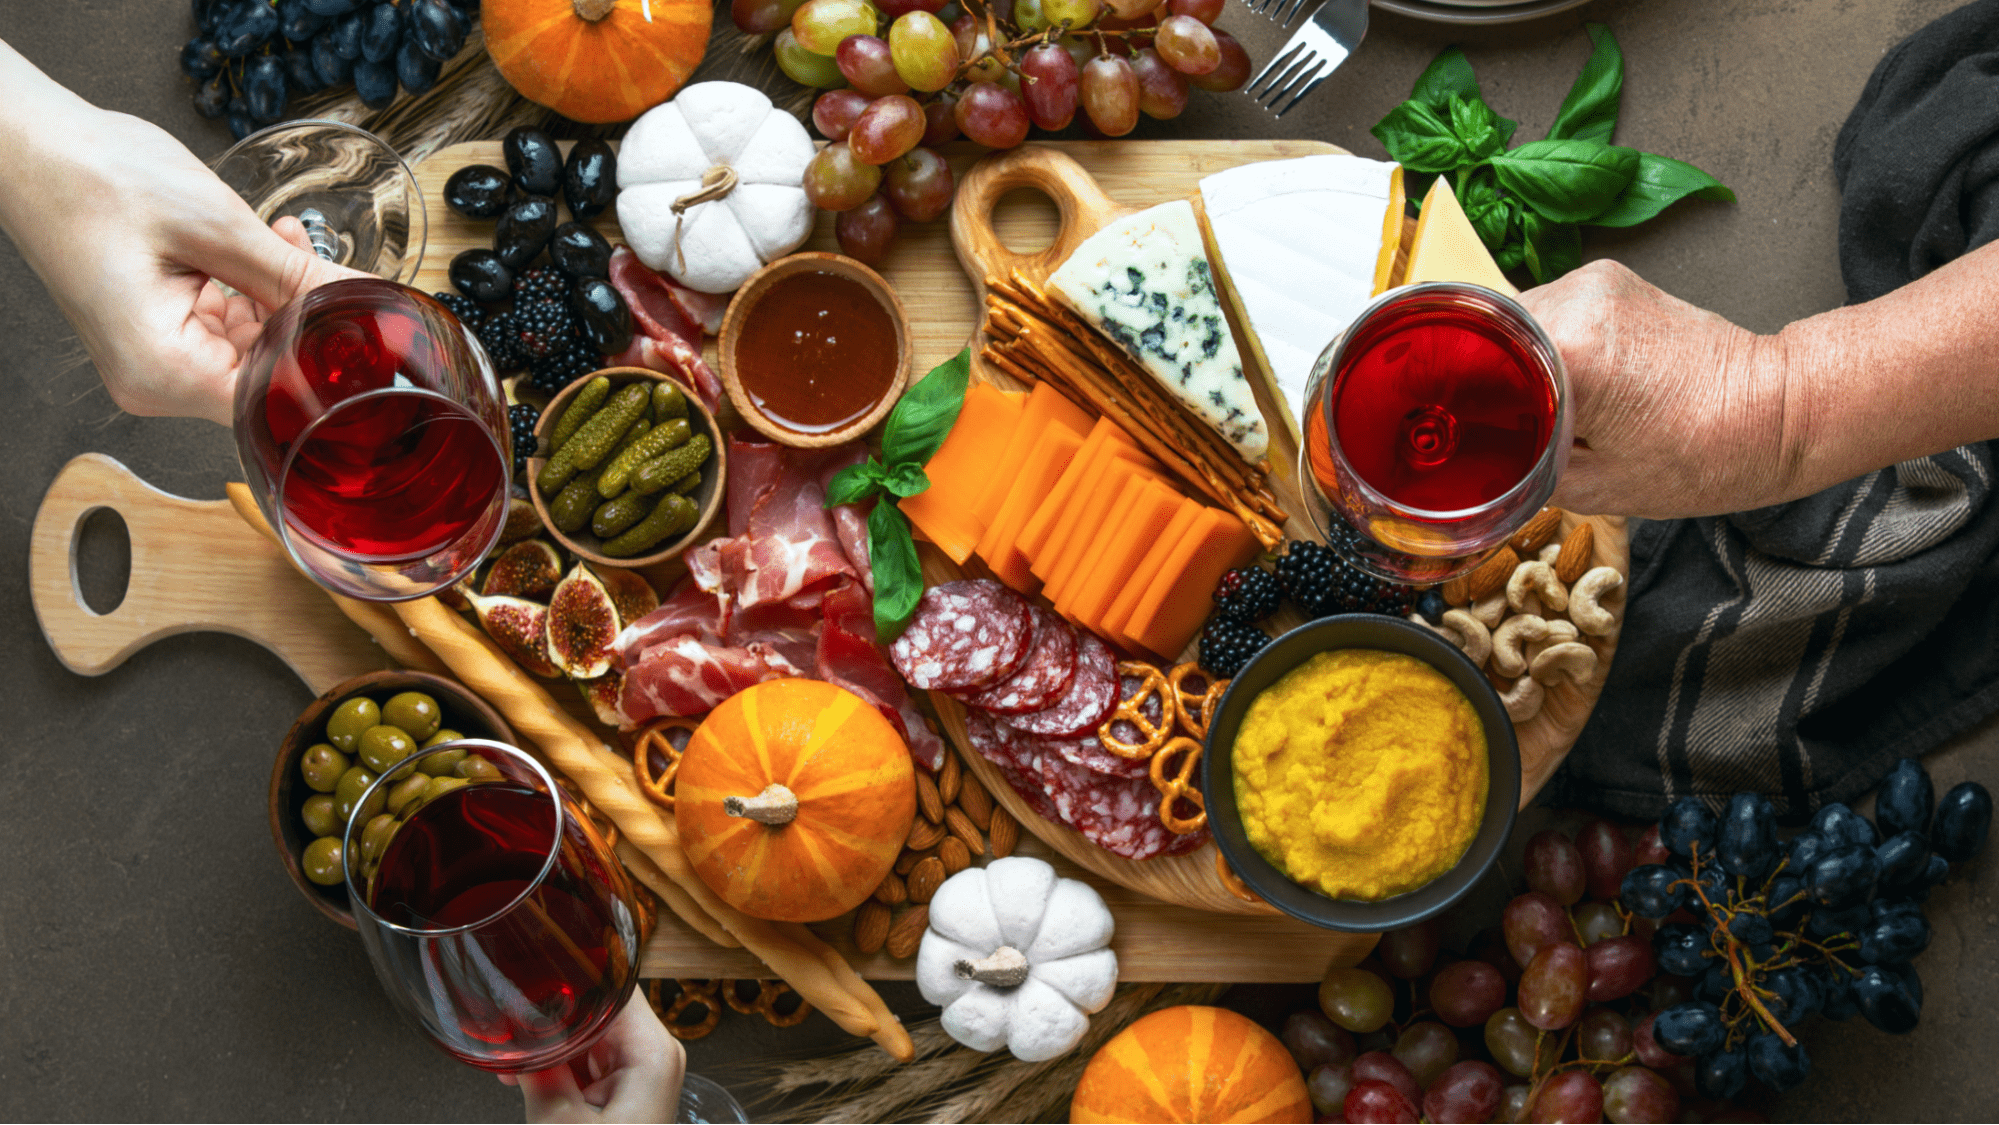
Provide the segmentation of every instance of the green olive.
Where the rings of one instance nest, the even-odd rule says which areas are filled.
[[[385,814],[381,814],[374,817],[368,822],[361,837],[360,846],[363,863],[371,864],[379,860],[389,841],[402,823],[395,817]]]
[[[455,776],[455,768],[459,762],[465,759],[467,751],[460,749],[450,749],[427,755],[417,763],[419,769],[432,776]],[[444,735],[451,734],[455,737],[447,741],[456,740],[456,732],[442,731],[425,745],[433,745],[444,739]]]
[[[395,725],[379,724],[364,731],[359,739],[358,754],[361,760],[372,772],[385,773],[416,750],[415,742],[408,733]]]
[[[429,775],[413,774],[390,790],[386,800],[386,807],[389,814],[397,816],[402,815],[422,799],[431,781]]]
[[[362,766],[355,765],[341,775],[335,790],[335,811],[342,828],[355,817],[357,805],[368,788],[374,782],[376,775],[369,772]],[[361,817],[364,822],[381,811],[386,798],[378,792],[370,801]]]
[[[399,727],[420,742],[434,735],[441,726],[441,711],[436,699],[422,692],[409,691],[392,696],[382,707],[383,722]]]
[[[504,775],[497,765],[484,757],[470,756],[456,764],[455,772],[459,777],[470,780],[491,781],[502,780]]]
[[[467,736],[449,728],[441,728],[434,734],[420,743],[421,748],[426,749],[449,742],[461,740]]]
[[[380,711],[375,702],[364,697],[356,697],[345,701],[335,708],[327,723],[327,739],[339,751],[350,754],[355,752],[362,734],[368,729],[381,723]]]
[[[307,878],[313,883],[324,886],[336,886],[343,882],[345,874],[342,860],[343,856],[341,841],[338,837],[329,835],[318,838],[306,847],[301,858],[301,867]]]
[[[330,836],[340,831],[342,825],[336,814],[336,800],[331,794],[316,794],[306,799],[300,815],[309,832],[316,836]]]
[[[328,743],[319,743],[308,748],[301,758],[300,768],[304,779],[310,788],[319,793],[332,792],[339,778],[351,765],[349,758]]]
[[[424,796],[425,803],[435,800],[453,790],[469,784],[466,779],[457,777],[440,777],[432,780]]]

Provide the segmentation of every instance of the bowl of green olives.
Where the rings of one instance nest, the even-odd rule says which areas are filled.
[[[270,781],[269,814],[272,838],[295,885],[320,912],[349,929],[355,928],[345,887],[341,840],[351,815],[366,814],[362,823],[428,798],[431,789],[464,783],[454,772],[464,752],[447,751],[427,757],[398,784],[368,801],[383,808],[355,808],[377,777],[420,748],[463,738],[484,738],[515,745],[515,735],[502,717],[483,700],[450,679],[418,670],[370,672],[338,684],[303,710],[280,745]]]

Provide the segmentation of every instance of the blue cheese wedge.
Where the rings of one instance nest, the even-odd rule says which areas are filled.
[[[1193,207],[1178,199],[1116,220],[1084,241],[1048,280],[1047,289],[1124,349],[1195,416],[1213,428],[1251,464],[1264,458],[1269,437],[1221,305]]]

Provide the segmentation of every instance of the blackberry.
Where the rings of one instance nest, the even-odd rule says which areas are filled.
[[[1240,621],[1222,614],[1211,616],[1203,630],[1198,651],[1198,665],[1215,676],[1233,678],[1252,657],[1270,642],[1268,636],[1256,625]]]
[[[553,396],[576,379],[599,369],[602,365],[602,357],[587,342],[575,340],[560,352],[546,359],[535,360],[530,363],[529,385],[534,389]]]
[[[1355,568],[1343,558],[1336,555],[1337,573],[1329,606],[1321,612],[1330,613],[1349,613],[1372,612],[1377,588],[1381,583],[1375,578]]]
[[[1335,599],[1339,578],[1351,568],[1330,548],[1316,542],[1292,540],[1286,554],[1275,563],[1275,580],[1285,594],[1311,618],[1338,612]]]
[[[488,355],[497,371],[503,372],[517,370],[527,366],[529,358],[521,342],[518,323],[512,313],[500,313],[487,318],[475,330],[476,337]]]
[[[513,284],[516,303],[543,300],[563,300],[569,295],[570,283],[566,275],[554,265],[532,267],[516,277]]]
[[[518,324],[520,344],[531,361],[548,359],[565,351],[575,336],[574,318],[565,301],[553,299],[516,300],[512,315]]]
[[[527,459],[536,451],[537,445],[534,429],[540,417],[540,411],[531,405],[523,403],[515,403],[509,407],[510,434],[514,472],[516,479],[525,476]]]
[[[1270,616],[1278,609],[1281,591],[1275,578],[1267,571],[1254,566],[1229,570],[1223,575],[1212,597],[1221,614],[1245,622],[1258,622]]]
[[[476,329],[484,321],[486,314],[482,307],[476,302],[458,293],[439,292],[433,294],[434,298],[463,322],[467,328]]]
[[[1360,611],[1383,614],[1399,617],[1406,617],[1416,609],[1417,593],[1409,586],[1386,582],[1377,582]]]

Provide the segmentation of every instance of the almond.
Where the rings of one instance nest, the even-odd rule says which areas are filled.
[[[1587,522],[1580,522],[1564,540],[1554,566],[1556,578],[1566,585],[1573,585],[1592,565],[1594,550],[1593,526]]]
[[[905,844],[910,850],[924,851],[937,845],[947,834],[944,825],[916,816]]]
[[[1477,601],[1503,589],[1519,561],[1518,556],[1510,547],[1500,546],[1467,576],[1467,591],[1471,601]]]
[[[937,853],[934,849],[926,850],[911,850],[905,849],[898,858],[894,866],[895,875],[905,876],[924,858]]]
[[[937,855],[947,876],[954,875],[970,866],[971,860],[969,850],[963,842],[955,837],[949,837],[940,844]]]
[[[885,944],[886,951],[895,959],[905,959],[916,955],[928,926],[928,905],[917,905],[908,910],[895,920],[888,932]]]
[[[971,855],[985,855],[984,839],[981,832],[967,814],[956,806],[946,810],[945,825],[953,836],[963,841]]]
[[[1509,541],[1509,545],[1517,552],[1523,555],[1529,554],[1554,539],[1559,531],[1564,512],[1554,507],[1546,507],[1539,512]]]
[[[968,775],[963,778],[956,804],[972,822],[983,830],[987,828],[994,811],[994,802],[983,786],[975,777]]]
[[[1468,590],[1468,582],[1466,576],[1461,575],[1443,582],[1440,592],[1446,603],[1452,606],[1464,606],[1469,604],[1471,600]]]
[[[924,818],[934,823],[942,823],[944,819],[944,803],[937,782],[927,774],[919,771],[916,775],[916,783],[918,803]]]
[[[961,765],[955,753],[946,750],[944,763],[939,774],[937,783],[942,801],[947,804],[957,803],[963,776]]]
[[[938,856],[932,856],[918,863],[907,879],[908,896],[911,901],[921,904],[927,904],[947,877],[943,861]]]
[[[886,906],[900,905],[910,898],[904,878],[892,873],[883,879],[874,892],[871,900]]]
[[[1005,808],[995,808],[992,814],[989,829],[992,855],[996,858],[1005,858],[1012,854],[1018,842],[1019,836],[1019,824]]]
[[[856,912],[854,926],[854,944],[859,952],[869,954],[879,951],[886,941],[893,917],[889,907],[872,898],[863,902]]]

